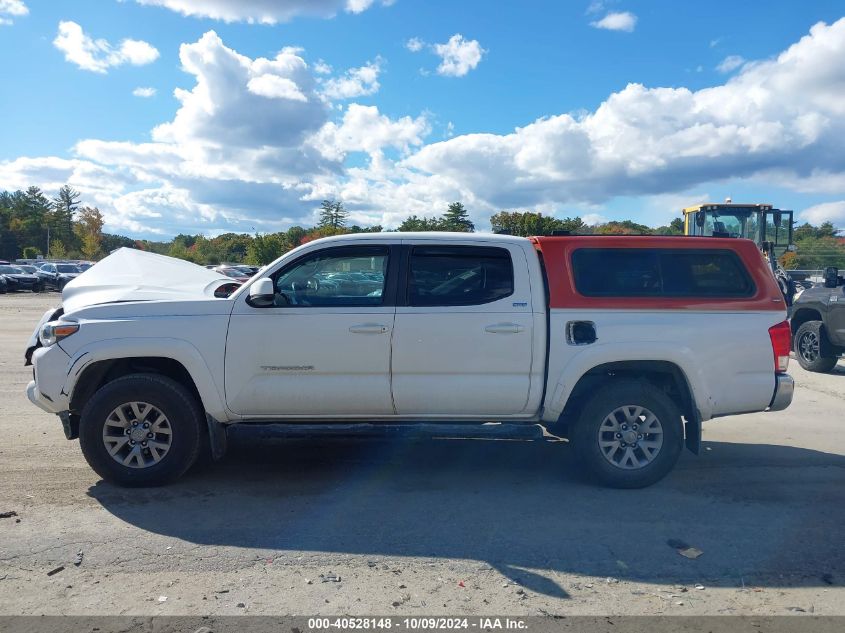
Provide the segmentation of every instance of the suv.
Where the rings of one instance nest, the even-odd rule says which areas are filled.
[[[466,233],[351,234],[314,241],[287,253],[225,298],[233,280],[188,262],[121,248],[63,288],[63,306],[44,315],[25,352],[35,371],[26,393],[34,404],[60,417],[69,440],[78,437],[87,462],[105,479],[125,485],[162,485],[186,472],[205,445],[214,457],[222,456],[232,425],[294,434],[416,427],[436,434],[469,437],[545,428],[570,441],[585,471],[614,487],[644,487],[671,471],[684,445],[698,453],[703,420],[740,413],[784,409],[792,400],[793,382],[788,373],[790,333],[784,301],[772,273],[751,240],[637,236],[581,236],[524,238]]]
[[[837,269],[832,267],[825,270],[824,284],[812,287],[801,292],[794,301],[790,311],[794,351],[799,364],[806,370],[816,372],[829,372],[836,366],[838,357],[845,354],[845,282]]]

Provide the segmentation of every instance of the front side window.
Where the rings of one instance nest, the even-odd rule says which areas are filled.
[[[485,304],[507,297],[514,292],[514,276],[510,253],[505,249],[499,248],[455,246],[451,247],[437,247],[415,246],[411,253],[408,280],[408,302],[410,306],[457,306]]]
[[[361,307],[382,305],[388,262],[388,247],[377,246],[373,247],[356,247],[331,249],[310,255],[279,271],[274,277],[275,305],[281,307],[289,306],[308,307]]]
[[[579,249],[573,254],[572,261],[576,288],[583,296],[627,297],[748,297],[754,295],[755,287],[742,263],[733,251],[722,250],[616,249]]]

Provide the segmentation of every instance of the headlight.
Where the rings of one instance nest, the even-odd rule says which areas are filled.
[[[78,331],[80,325],[76,324],[59,322],[50,322],[43,326],[39,334],[39,338],[43,347],[48,347],[69,336]]]

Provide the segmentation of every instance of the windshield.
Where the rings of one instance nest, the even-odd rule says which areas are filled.
[[[58,273],[79,273],[81,272],[78,267],[73,265],[59,264],[56,266]]]
[[[703,235],[712,235],[716,233],[727,233],[730,237],[751,239],[757,242],[759,238],[759,220],[758,213],[748,209],[732,209],[730,210],[707,211]]]
[[[0,266],[0,274],[27,274],[21,269],[16,267],[10,266]]]

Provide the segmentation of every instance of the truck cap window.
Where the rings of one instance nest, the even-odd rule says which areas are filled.
[[[280,271],[275,278],[276,307],[361,307],[382,305],[388,261],[388,247],[383,246],[367,247],[344,247],[324,250],[305,257]]]
[[[509,251],[502,248],[462,246],[415,246],[411,253],[408,280],[408,303],[412,306],[460,306],[486,304],[513,294],[514,284],[513,268]]]
[[[747,271],[735,253],[729,250],[601,249],[577,249],[571,257],[577,291],[584,296],[605,296],[628,297],[644,296],[659,297],[722,297],[726,298],[751,297],[756,289]]]

